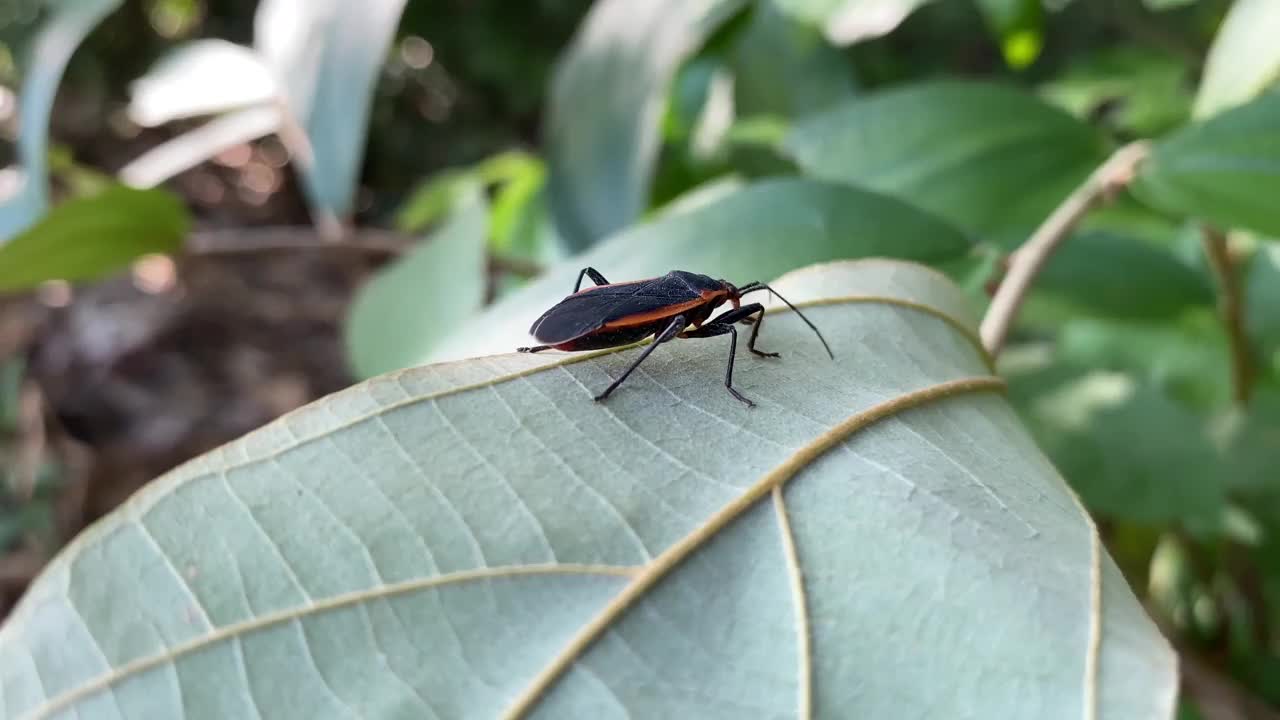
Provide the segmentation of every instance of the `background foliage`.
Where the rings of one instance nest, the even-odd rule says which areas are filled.
[[[1182,655],[1185,717],[1280,708],[1280,244],[1280,43],[1280,6],[1271,0],[670,0],[639,4],[618,0],[381,0],[352,15],[349,3],[218,0],[25,0],[0,9],[0,132],[11,151],[0,181],[0,379],[0,537],[7,608],[60,545],[151,477],[307,401],[379,372],[521,344],[512,309],[554,301],[580,264],[652,274],[673,266],[762,280],[815,261],[876,255],[916,259],[945,271],[982,306],[1027,238],[1110,154],[1131,141],[1150,142],[1144,161],[1078,223],[1038,276],[998,361],[1021,417],[1093,513],[1124,576]]]

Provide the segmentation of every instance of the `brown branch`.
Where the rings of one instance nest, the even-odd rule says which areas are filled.
[[[1089,210],[1131,182],[1140,163],[1149,153],[1149,143],[1138,141],[1120,148],[1098,168],[1054,210],[1035,232],[1010,258],[1009,271],[997,290],[982,321],[980,333],[984,346],[993,358],[997,356],[1017,315],[1018,311],[1036,276],[1053,252],[1069,235]]]
[[[199,230],[191,234],[184,249],[190,254],[203,255],[245,254],[266,252],[304,250],[333,251],[347,250],[375,255],[397,256],[409,251],[420,241],[416,238],[393,230],[362,228],[349,230],[346,236],[337,243],[324,240],[312,226],[267,226],[246,228]],[[535,277],[543,272],[543,268],[535,262],[518,257],[492,254],[487,259],[492,272],[510,274],[523,278]]]
[[[369,228],[351,230],[337,243],[323,238],[313,226],[269,226],[195,231],[188,239],[186,249],[189,253],[207,255],[268,252],[286,250],[351,250],[373,254],[398,255],[412,248],[417,239],[394,231]]]
[[[1219,288],[1218,308],[1227,337],[1231,360],[1231,382],[1233,399],[1237,405],[1244,406],[1250,399],[1255,373],[1250,346],[1245,328],[1243,293],[1235,262],[1231,255],[1225,233],[1205,224],[1202,228],[1202,245]]]

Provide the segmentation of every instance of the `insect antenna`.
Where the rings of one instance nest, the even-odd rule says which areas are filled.
[[[779,294],[768,285],[759,281],[746,284],[739,291],[739,296],[761,290],[766,290],[774,297],[778,298],[800,317],[802,320],[819,338],[831,359],[834,359],[834,355],[824,337],[814,324],[797,308],[784,297]]]

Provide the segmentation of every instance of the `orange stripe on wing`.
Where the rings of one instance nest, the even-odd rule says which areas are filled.
[[[728,291],[718,290],[716,291],[703,291],[699,298],[681,303],[669,305],[652,311],[628,315],[603,325],[600,329],[622,328],[645,324],[664,318],[670,318],[687,310],[706,304],[726,295]]]

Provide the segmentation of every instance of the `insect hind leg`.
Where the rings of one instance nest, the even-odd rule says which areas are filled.
[[[546,345],[538,345],[540,346],[522,347],[516,348],[516,351],[522,353],[535,353],[550,349],[552,349],[552,346]]]
[[[684,315],[677,315],[667,327],[656,336],[654,340],[626,370],[618,379],[614,381],[601,393],[593,399],[598,402],[607,398],[659,345],[668,341],[680,334],[688,326],[688,322]]]
[[[581,270],[575,284],[573,292],[576,293],[580,290],[584,277],[589,277],[596,286],[607,285],[611,284],[603,275],[593,268],[588,266]]]

